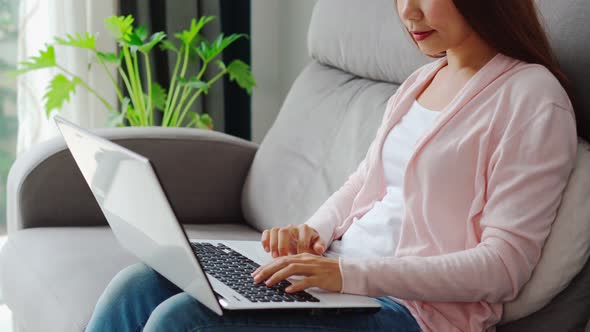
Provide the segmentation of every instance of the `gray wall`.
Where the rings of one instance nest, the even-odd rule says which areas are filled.
[[[310,60],[307,49],[307,32],[312,10],[317,0],[252,0],[252,25],[251,29],[252,55],[252,71],[257,80],[257,87],[253,88],[252,99],[252,141],[260,143],[273,123],[278,113],[286,95],[296,77]]]

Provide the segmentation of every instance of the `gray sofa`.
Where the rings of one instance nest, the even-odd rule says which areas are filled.
[[[392,0],[318,0],[309,30],[308,45],[312,60],[296,79],[273,125],[260,145],[218,132],[181,128],[122,128],[93,130],[97,133],[150,158],[159,174],[176,213],[191,238],[259,240],[261,230],[277,225],[302,223],[340,186],[363,158],[382,118],[386,101],[411,72],[431,59],[422,55],[407,38],[397,21]],[[8,240],[0,254],[0,287],[6,303],[12,309],[17,331],[83,331],[97,299],[112,277],[121,269],[138,260],[122,249],[116,241],[62,139],[56,138],[37,146],[19,157],[10,171],[8,186]],[[539,1],[560,60],[576,85],[581,104],[588,113],[590,106],[588,76],[590,72],[590,46],[585,35],[589,30],[590,6],[587,0]],[[583,331],[590,316],[590,263],[586,264],[581,271],[558,296],[537,312],[498,327],[498,331]]]

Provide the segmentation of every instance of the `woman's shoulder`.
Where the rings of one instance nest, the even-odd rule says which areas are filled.
[[[503,94],[508,90],[511,97],[521,102],[533,103],[538,105],[551,104],[567,109],[571,109],[572,105],[567,92],[555,75],[549,69],[543,65],[534,63],[529,63],[522,61],[517,61],[516,65],[506,72],[504,82],[497,93]]]

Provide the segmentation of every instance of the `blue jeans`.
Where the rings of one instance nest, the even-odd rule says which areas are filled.
[[[193,331],[352,331],[376,331],[417,332],[421,331],[417,323],[406,307],[387,297],[376,297],[382,307],[378,313],[355,313],[337,314],[331,313],[313,314],[309,312],[289,313],[281,312],[271,313],[267,311],[253,312],[224,312],[222,317],[214,313],[145,264],[139,263],[126,267],[115,276],[99,299],[86,330],[87,332],[104,331]]]

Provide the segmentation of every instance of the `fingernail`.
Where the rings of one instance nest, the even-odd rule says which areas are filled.
[[[277,256],[277,252],[274,252],[273,250],[272,256],[275,257]]]
[[[265,251],[269,252],[267,251],[269,251],[269,247],[267,246],[264,247]]]
[[[290,286],[286,288],[285,287],[285,291],[290,292],[292,289],[292,287]]]

